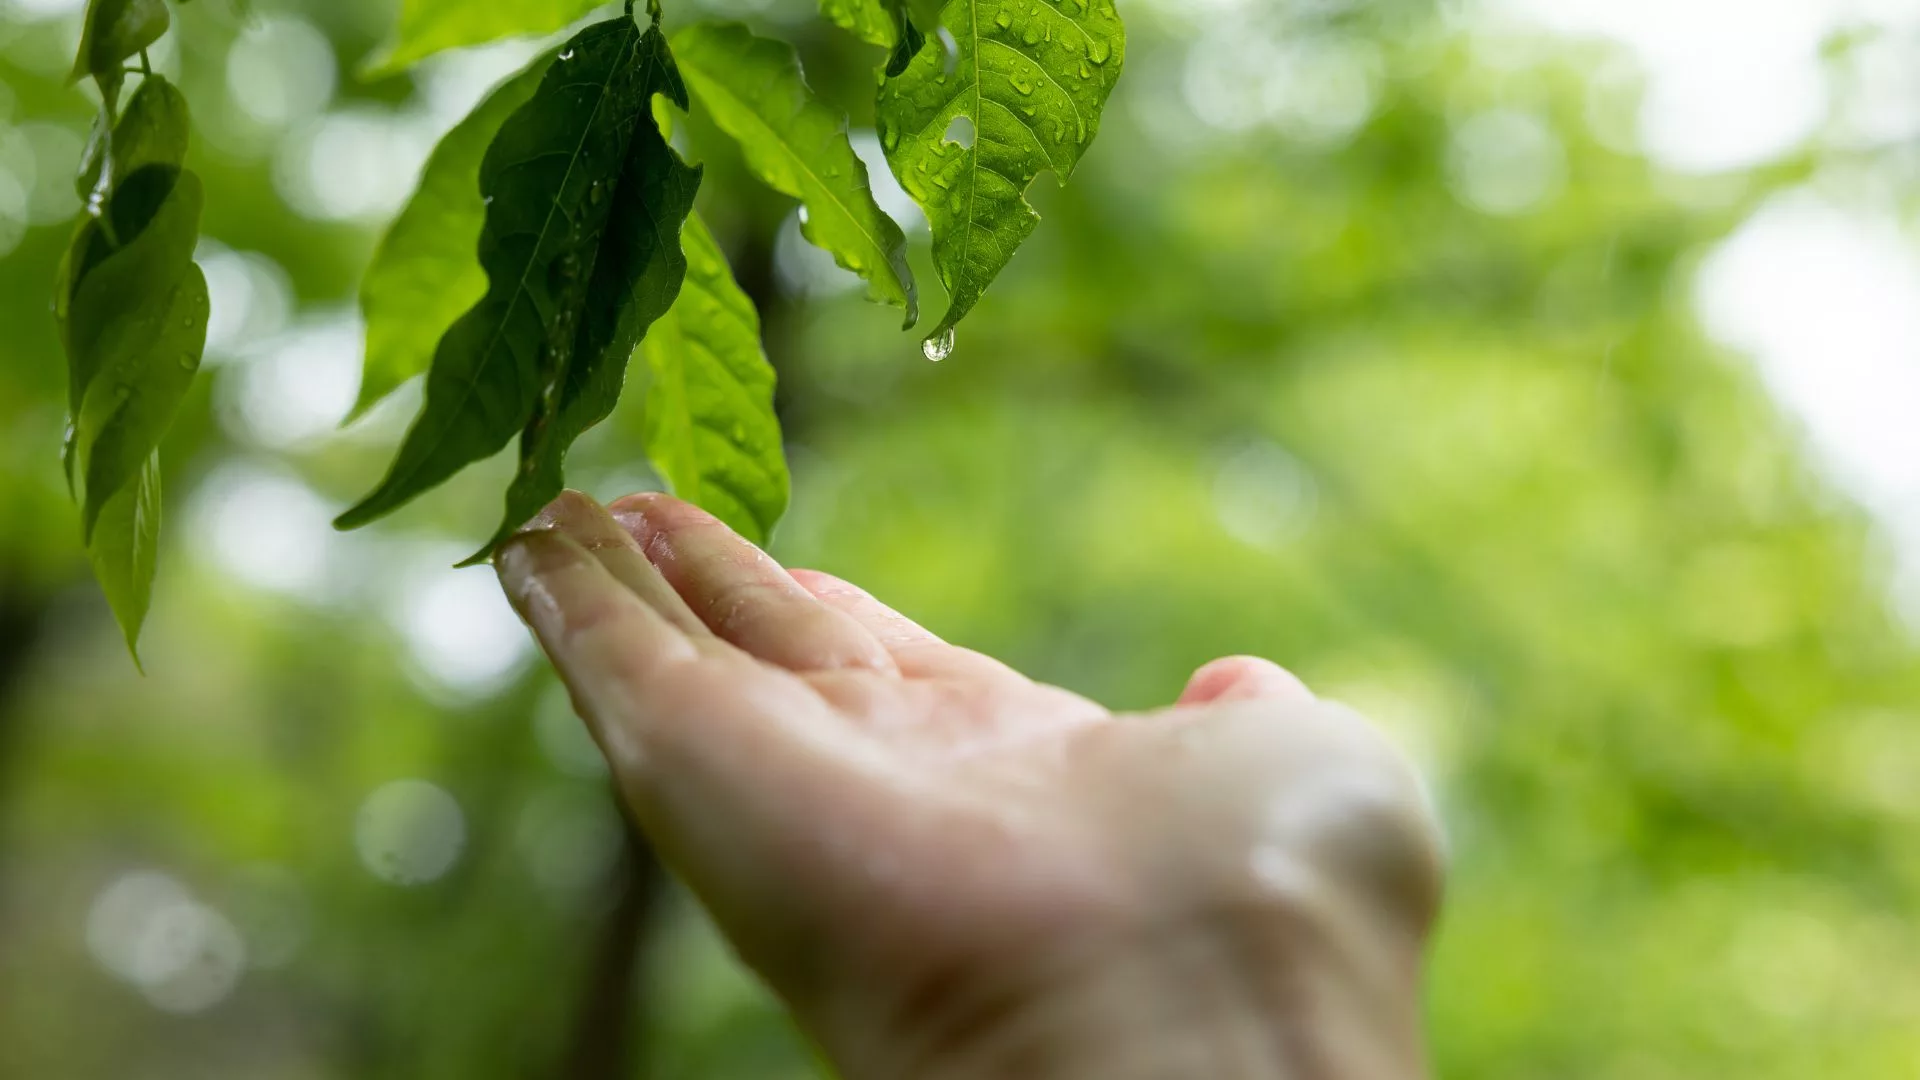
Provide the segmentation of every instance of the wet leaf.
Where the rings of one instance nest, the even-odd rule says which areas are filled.
[[[644,403],[644,441],[650,461],[675,494],[704,508],[752,541],[764,545],[787,505],[790,481],[772,400],[776,376],[762,349],[758,316],[751,301],[736,284],[724,256],[698,216],[689,219],[683,235],[687,264],[686,282],[671,311],[655,325],[642,344],[649,380]]]
[[[883,82],[876,107],[882,143],[895,176],[926,212],[933,232],[935,264],[950,297],[950,309],[929,336],[938,342],[968,312],[1037,224],[1038,217],[1023,195],[1036,176],[1047,170],[1064,184],[1098,131],[1101,113],[1124,61],[1124,31],[1111,0],[949,0],[939,18],[955,49],[949,58],[944,41],[930,37],[900,74]],[[974,133],[970,146],[947,139],[956,116],[970,119]]]
[[[116,183],[147,165],[158,164],[178,167],[184,162],[190,139],[189,109],[182,93],[164,78],[157,75],[145,77],[123,108],[110,140],[105,137],[103,112],[86,147],[76,179],[76,193],[88,203],[89,213],[103,208],[106,194]]]
[[[118,223],[124,243],[93,262],[83,256],[63,328],[70,365],[70,404],[75,418],[69,458],[82,492],[83,534],[89,538],[107,500],[132,482],[169,427],[200,363],[210,306],[204,276],[191,260],[202,201],[200,184],[194,173],[154,164],[135,173],[113,196],[108,215]],[[159,204],[140,229],[137,215],[146,214],[145,201],[163,187]],[[89,243],[96,250],[106,247],[96,229]],[[135,208],[123,215],[122,208],[131,202]]]
[[[404,0],[393,40],[364,68],[368,76],[388,75],[404,70],[426,57],[449,48],[477,45],[510,37],[546,34],[561,30],[603,4],[606,0]]]
[[[600,342],[618,339],[600,321],[620,314],[592,308],[609,294],[595,287],[597,275],[620,272],[621,239],[607,234],[636,130],[658,131],[643,122],[653,93],[662,91],[664,42],[656,28],[645,34],[627,17],[590,26],[563,46],[532,97],[505,121],[486,153],[479,176],[486,214],[478,258],[488,277],[488,292],[441,338],[428,373],[424,405],[380,487],[335,522],[341,529],[366,524],[435,486],[469,463],[491,455],[535,420],[562,373],[572,371],[573,353],[590,333]],[[617,255],[603,272],[598,263],[604,246]],[[684,102],[676,77],[667,90]]]
[[[688,96],[663,35],[655,28],[642,39],[638,61],[644,95],[639,103],[643,118],[634,133],[616,186],[609,195],[613,209],[579,303],[578,328],[565,346],[549,349],[553,363],[534,415],[520,438],[520,467],[508,490],[502,524],[493,539],[469,561],[478,561],[562,491],[564,457],[576,438],[612,413],[622,391],[627,366],[639,342],[675,302],[688,266],[681,247],[682,224],[690,214],[702,172],[680,160],[651,119],[649,105],[656,93],[685,110]]]
[[[868,280],[868,298],[904,308],[908,327],[918,320],[918,305],[902,230],[874,201],[865,168],[848,141],[845,116],[818,100],[804,81],[796,51],[783,42],[757,37],[738,23],[702,23],[677,33],[673,48],[693,94],[716,124],[739,143],[749,166],[760,179],[780,192],[800,199],[805,210],[801,232],[808,240],[832,254],[838,264]]]
[[[112,495],[103,505],[87,549],[93,570],[138,666],[137,641],[149,607],[161,520],[161,477],[157,452],[149,454],[133,481]]]
[[[121,80],[123,62],[139,53],[161,37],[170,26],[170,14],[164,0],[91,0],[86,14],[82,36],[70,80],[76,81],[91,75],[102,81],[103,91],[109,83],[116,88]]]
[[[900,74],[925,40],[911,20],[905,0],[820,0],[819,6],[822,14],[863,41],[889,49],[890,54],[886,72],[889,76]]]
[[[359,399],[348,419],[357,417],[408,379],[427,370],[442,331],[486,294],[488,279],[474,257],[487,214],[478,179],[486,149],[508,117],[532,97],[554,55],[549,51],[497,88],[441,140],[426,163],[415,192],[383,238],[361,283],[360,302],[366,328],[366,348]]]

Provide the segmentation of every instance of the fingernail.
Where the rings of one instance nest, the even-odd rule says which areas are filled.
[[[633,543],[628,533],[593,499],[577,491],[567,490],[545,507],[526,527],[526,531],[550,531],[564,534],[589,551],[612,546],[625,546]]]

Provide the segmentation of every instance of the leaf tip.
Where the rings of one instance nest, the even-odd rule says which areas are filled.
[[[491,560],[494,551],[499,543],[498,539],[490,541],[482,548],[458,563],[454,564],[454,569],[463,569],[487,563]]]

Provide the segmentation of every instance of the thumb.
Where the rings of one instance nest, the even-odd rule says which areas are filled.
[[[1254,656],[1228,656],[1210,662],[1197,669],[1176,702],[1176,706],[1194,706],[1225,702],[1261,699],[1309,702],[1314,700],[1312,693],[1297,677],[1272,662]]]

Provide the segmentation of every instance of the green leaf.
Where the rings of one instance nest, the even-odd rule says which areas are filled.
[[[89,214],[99,214],[112,187],[142,167],[154,164],[178,167],[184,162],[190,143],[190,121],[187,103],[179,90],[159,74],[145,77],[125,106],[109,140],[104,134],[104,109],[86,146],[76,181],[76,193],[88,203]]]
[[[1038,174],[1050,170],[1063,185],[1097,133],[1103,107],[1124,61],[1124,31],[1111,0],[948,0],[940,20],[955,42],[950,71],[944,43],[930,38],[900,75],[883,82],[877,102],[878,126],[890,166],[906,190],[925,209],[932,229],[936,268],[950,296],[950,308],[928,340],[940,341],[974,305],[1037,224],[1038,216],[1023,195]],[[970,119],[975,133],[971,146],[948,140],[947,133],[956,116]]]
[[[736,284],[723,254],[698,216],[690,218],[682,235],[688,267],[685,285],[671,311],[656,324],[642,345],[650,380],[644,403],[644,446],[656,470],[678,496],[703,507],[753,542],[764,545],[787,505],[790,482],[773,405],[775,374],[762,349],[759,321],[752,302]]]
[[[865,168],[848,141],[844,116],[820,102],[806,85],[795,50],[783,42],[757,37],[738,23],[702,23],[677,33],[673,46],[692,92],[717,125],[739,143],[749,166],[760,179],[778,191],[800,199],[804,209],[802,231],[806,238],[833,255],[837,263],[869,281],[868,298],[904,308],[907,327],[918,320],[918,306],[902,231],[873,199]]]
[[[394,38],[363,70],[367,76],[389,75],[406,69],[427,56],[451,48],[476,45],[510,37],[553,33],[584,17],[607,0],[404,0]]]
[[[195,174],[163,165],[150,165],[133,174],[114,195],[108,209],[126,243],[93,262],[83,255],[63,328],[70,365],[70,404],[75,418],[68,454],[82,481],[83,533],[89,538],[108,500],[131,483],[171,423],[198,367],[204,346],[209,307],[205,278],[191,260],[203,196]],[[96,251],[105,247],[97,231],[82,236]],[[158,206],[149,213],[145,205],[158,193]]]
[[[619,399],[629,359],[648,330],[675,302],[688,266],[681,248],[682,225],[691,212],[702,171],[684,164],[652,122],[650,104],[657,93],[685,110],[688,95],[664,38],[656,26],[643,37],[638,60],[644,94],[639,105],[642,114],[611,197],[613,209],[579,304],[578,328],[564,346],[549,348],[552,366],[536,412],[521,436],[519,469],[509,487],[503,521],[494,538],[468,562],[478,562],[562,491],[564,455],[581,434],[610,415]]]
[[[905,0],[820,0],[819,7],[824,16],[863,41],[890,49],[886,75],[899,75],[925,40],[910,18]]]
[[[133,482],[112,495],[104,504],[87,547],[94,573],[124,635],[138,667],[137,641],[149,606],[155,570],[158,534],[161,522],[161,482],[158,453],[149,454]]]
[[[104,90],[109,83],[117,88],[121,80],[123,62],[149,46],[163,35],[170,25],[170,14],[164,0],[91,0],[85,19],[82,38],[69,80],[76,82],[90,75],[100,79]]]
[[[359,399],[348,419],[354,419],[408,379],[427,370],[441,332],[487,293],[487,277],[474,258],[487,213],[478,184],[485,151],[508,117],[532,97],[555,53],[549,51],[496,89],[441,140],[426,163],[414,195],[389,228],[362,280],[360,302],[366,328],[366,350]]]
[[[633,19],[619,18],[588,27],[563,46],[532,97],[505,121],[483,160],[479,184],[487,211],[478,254],[489,280],[486,296],[452,325],[440,341],[428,374],[424,406],[379,488],[336,520],[336,527],[353,528],[382,516],[476,460],[488,457],[528,425],[584,329],[582,315],[631,144],[646,115],[659,70]]]

